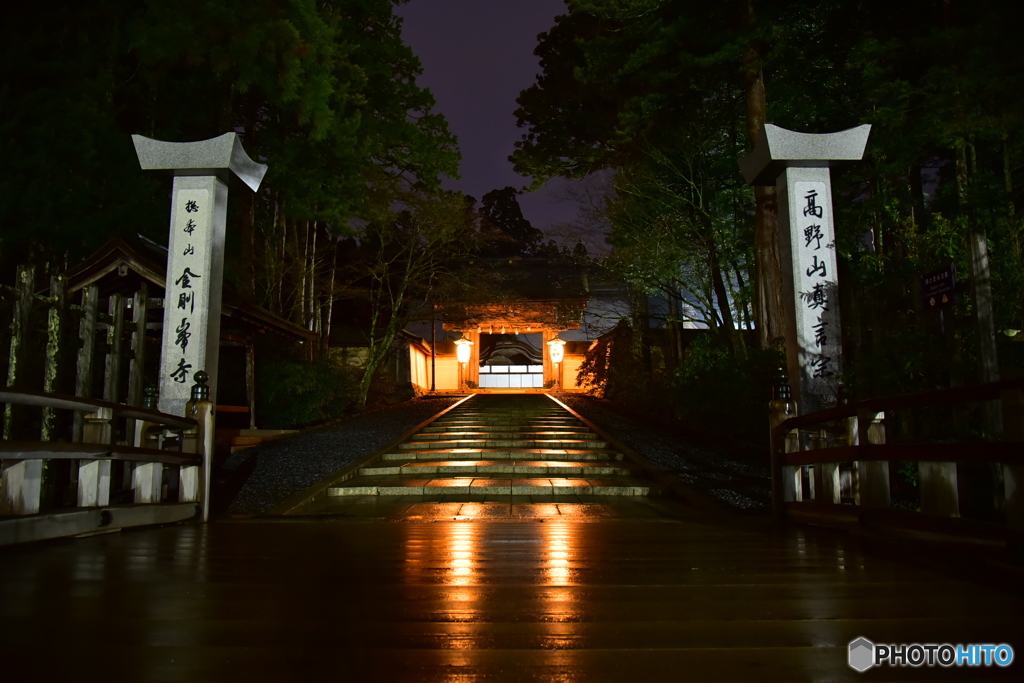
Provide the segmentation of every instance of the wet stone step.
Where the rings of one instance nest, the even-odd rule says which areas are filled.
[[[516,422],[532,421],[547,422],[555,421],[557,422],[580,421],[573,416],[564,414],[558,415],[517,416],[511,415],[473,415],[461,413],[454,413],[440,418],[435,422],[443,423],[463,421]]]
[[[486,420],[461,420],[439,424],[435,423],[427,428],[441,431],[448,429],[473,428],[519,428],[523,427],[538,428],[586,428],[581,422],[573,420],[551,421],[523,420],[508,420],[504,421]]]
[[[419,441],[424,440],[444,440],[474,438],[491,440],[496,439],[510,439],[515,440],[551,437],[566,437],[572,439],[597,440],[599,436],[591,432],[579,431],[568,432],[556,431],[524,431],[515,432],[503,431],[490,432],[486,431],[450,431],[438,433],[418,433],[412,438]]]
[[[537,498],[569,500],[579,496],[648,496],[650,488],[623,456],[584,423],[543,396],[494,397],[483,395],[468,400],[464,405],[438,418],[374,463],[360,469],[345,484],[329,487],[328,496],[339,503],[357,502],[366,497],[417,497],[450,500],[451,496]],[[507,406],[519,406],[524,409],[511,409]]]
[[[413,441],[398,444],[399,449],[406,450],[444,449],[453,448],[467,448],[475,446],[481,448],[536,448],[564,450],[570,448],[581,449],[585,448],[606,449],[609,445],[605,442],[591,439],[585,440],[553,439],[547,440],[535,439],[455,439],[453,440]]]
[[[519,423],[493,423],[489,422],[471,423],[461,423],[440,426],[435,424],[423,429],[424,432],[442,432],[454,430],[484,430],[493,431],[528,428],[533,429],[589,431],[587,427],[578,422],[554,423],[523,422]]]
[[[484,474],[536,474],[570,476],[591,476],[614,475],[628,476],[632,473],[629,469],[600,463],[589,463],[570,461],[557,462],[529,461],[515,461],[507,463],[478,460],[460,461],[442,461],[433,463],[419,462],[393,466],[367,467],[359,469],[360,476],[446,474],[467,474],[471,473]]]
[[[526,457],[542,457],[546,460],[623,460],[622,454],[611,450],[554,449],[445,449],[418,451],[412,450],[383,454],[381,460],[402,460],[435,461],[443,459],[522,459]]]
[[[554,485],[540,481],[533,483],[526,482],[514,484],[508,480],[489,480],[485,483],[480,483],[476,480],[468,484],[420,485],[381,485],[334,487],[328,489],[328,497],[366,496],[450,495],[478,494],[520,496],[570,496],[589,495],[612,496],[648,496],[650,489],[646,486],[638,486],[575,484]]]

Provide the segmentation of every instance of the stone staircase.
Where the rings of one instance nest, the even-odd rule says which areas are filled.
[[[546,396],[537,394],[497,395],[480,394],[473,397],[444,414],[371,464],[358,470],[353,477],[327,490],[328,497],[337,500],[369,496],[419,496],[420,500],[449,501],[508,502],[510,498],[527,502],[582,502],[605,496],[648,496],[651,483],[641,477],[628,460],[572,414]]]

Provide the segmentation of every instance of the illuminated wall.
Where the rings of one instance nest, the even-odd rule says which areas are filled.
[[[419,348],[410,344],[409,352],[410,356],[410,380],[417,392],[430,391],[429,366],[429,355]]]

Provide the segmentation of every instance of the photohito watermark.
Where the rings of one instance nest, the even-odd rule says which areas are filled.
[[[848,663],[852,669],[862,672],[872,667],[886,664],[890,666],[980,666],[1008,666],[1013,662],[1014,652],[1011,646],[1004,644],[972,644],[968,645],[936,644],[876,644],[862,637],[849,643]]]

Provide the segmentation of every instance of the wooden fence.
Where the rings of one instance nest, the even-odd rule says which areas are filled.
[[[779,387],[770,412],[773,511],[778,520],[793,520],[838,527],[874,527],[973,543],[1022,544],[1024,535],[1024,379],[852,403],[803,416],[795,416],[786,385]],[[887,426],[902,412],[941,407],[951,407],[986,401],[998,402],[1003,418],[1002,441],[971,440],[952,443],[887,443]],[[892,461],[917,462],[918,507],[914,511],[893,509],[890,465]],[[987,488],[981,487],[991,519],[983,521],[961,517],[965,501],[960,484],[966,469],[986,468],[991,475]]]
[[[140,524],[170,522],[208,513],[209,470],[213,453],[214,408],[204,381],[196,383],[187,419],[155,411],[155,389],[143,387],[146,367],[146,329],[159,329],[159,323],[146,321],[150,311],[162,308],[162,300],[149,299],[145,283],[130,296],[112,293],[102,303],[96,285],[83,287],[75,304],[68,301],[62,276],[51,276],[48,288],[38,289],[34,266],[18,266],[15,286],[0,286],[0,315],[12,322],[0,339],[6,346],[6,390],[0,391],[3,414],[3,440],[0,444],[0,545]]]
[[[71,297],[66,295],[64,278],[59,275],[50,276],[48,288],[39,285],[35,266],[18,266],[15,286],[0,285],[0,316],[10,321],[9,329],[0,336],[9,350],[6,356],[6,385],[8,389],[68,394],[84,398],[96,397],[108,402],[142,407],[147,361],[151,365],[150,374],[154,374],[157,358],[147,359],[146,329],[159,330],[162,322],[149,320],[150,312],[162,310],[164,300],[148,298],[148,288],[144,283],[130,297],[116,292],[102,298],[96,285],[85,286]],[[83,424],[81,413],[75,413],[70,424],[62,424],[52,410],[44,410],[40,421],[27,421],[17,408],[9,404],[4,411],[3,435],[5,439],[24,438],[37,429],[41,440],[61,438],[81,439]],[[117,434],[116,438],[125,442],[132,441],[132,434]]]

